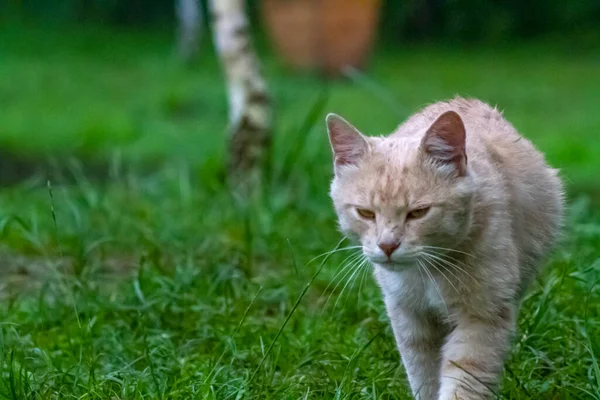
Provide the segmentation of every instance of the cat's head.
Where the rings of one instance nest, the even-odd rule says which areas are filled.
[[[441,253],[443,248],[454,249],[465,239],[472,228],[473,204],[475,189],[467,158],[465,142],[466,133],[462,118],[456,113],[451,111],[443,114],[423,131],[404,136],[394,135],[387,137],[366,137],[341,117],[330,113],[327,117],[327,126],[334,157],[334,169],[335,173],[330,192],[338,217],[341,230],[348,236],[360,242],[364,255],[374,263],[396,271],[416,264],[415,260],[422,253]]]

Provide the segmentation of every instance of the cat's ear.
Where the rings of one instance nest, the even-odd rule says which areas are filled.
[[[352,125],[338,115],[329,113],[326,118],[326,122],[328,130],[329,138],[333,153],[335,168],[346,166],[357,165],[361,159],[367,152],[369,147],[366,138]]]
[[[455,111],[449,111],[442,114],[430,127],[423,138],[421,146],[423,151],[437,163],[443,166],[453,167],[458,176],[463,176],[466,174],[467,160],[465,145],[466,139],[466,133],[464,124],[460,116]]]

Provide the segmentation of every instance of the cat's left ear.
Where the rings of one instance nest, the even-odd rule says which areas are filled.
[[[326,120],[328,131],[330,141],[334,157],[334,165],[336,169],[343,166],[348,166],[357,165],[367,152],[369,147],[366,139],[355,127],[339,116],[335,114],[328,114]]]
[[[452,167],[459,176],[464,176],[466,173],[467,162],[466,147],[466,132],[464,124],[460,116],[455,111],[447,111],[440,116],[431,126],[426,133],[422,141],[421,146],[422,150],[438,164],[442,166]]]

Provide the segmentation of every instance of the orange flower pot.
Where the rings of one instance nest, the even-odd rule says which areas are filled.
[[[272,42],[280,55],[291,66],[301,69],[317,69],[330,76],[339,76],[346,65],[361,69],[365,66],[372,48],[378,25],[381,0],[262,0],[262,15]]]

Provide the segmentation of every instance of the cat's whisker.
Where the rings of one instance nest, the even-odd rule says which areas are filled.
[[[362,271],[361,280],[361,287],[363,282],[367,272],[370,270],[370,266],[371,266],[370,262],[367,257],[363,257],[364,262],[361,265],[361,273]],[[359,289],[360,291],[360,287],[359,285]]]
[[[454,257],[450,256],[450,255],[434,249],[429,249],[425,249],[425,252],[427,252],[427,250],[429,250],[430,254],[434,254],[445,259],[451,260],[452,261],[456,263],[461,263],[463,262]]]
[[[351,291],[358,275],[362,270],[363,266],[365,265],[367,261],[365,257],[363,257],[354,265],[353,269],[356,270],[351,274],[346,283],[342,289],[339,296],[333,309],[335,310],[338,302],[342,298],[346,288],[350,282],[352,282],[352,286],[350,287],[350,291]]]
[[[331,291],[327,299],[324,304],[323,309],[323,313],[327,306],[331,298],[339,286],[342,282],[349,274],[353,272],[353,270],[358,263],[361,262],[361,258],[362,254],[358,253],[360,254],[355,254],[351,261],[348,262],[339,273],[336,274],[330,283],[326,288],[324,294],[330,286],[334,283],[337,277],[339,277],[338,281],[334,288]]]
[[[477,257],[470,253],[454,249],[442,247],[424,245],[423,244],[422,248],[426,249],[441,250],[465,255],[477,259]]]
[[[430,258],[423,257],[423,261],[425,262],[436,270],[452,287],[456,292],[458,295],[459,291],[449,278],[444,274],[443,269],[439,268],[439,264],[437,267]]]
[[[464,281],[460,277],[460,276],[447,266],[453,267],[455,266],[448,263],[443,263],[444,260],[440,259],[433,254],[427,252],[423,252],[422,255],[428,262],[433,263],[441,269],[446,271],[450,274],[464,287],[465,285]]]
[[[370,269],[370,264],[369,260],[365,258],[363,264],[362,262],[359,268],[360,270],[359,274],[356,279],[360,281],[356,298],[357,298],[357,305],[358,307],[362,294],[362,286],[364,282],[366,275]],[[350,291],[352,291],[352,287],[351,286]]]
[[[464,274],[470,278],[475,281],[477,281],[475,277],[463,268],[462,268],[458,265],[458,261],[455,262],[457,263],[453,263],[445,259],[444,259],[442,255],[438,253],[425,253],[427,254],[431,257],[436,259],[448,266],[455,269],[460,272]]]
[[[362,297],[362,288],[367,275],[370,268],[369,269],[370,263],[368,262],[364,265],[363,270],[363,272],[360,284],[357,298],[360,300]]]
[[[336,270],[335,274],[328,284],[319,298],[319,302],[323,296],[325,296],[329,288],[335,283],[337,278],[346,273],[347,271],[356,260],[360,258],[361,252],[355,252],[344,259],[340,264]],[[329,297],[325,304],[326,305],[329,300]]]
[[[360,274],[362,271],[366,260],[363,255],[361,263],[356,268],[356,272],[349,279],[353,282],[352,283],[349,289],[349,293],[352,293],[352,291],[356,282],[359,278]],[[342,293],[343,295],[343,291],[342,289]],[[334,308],[335,310],[335,305]]]
[[[458,265],[459,264],[464,266],[465,262],[446,254],[439,251],[433,250],[430,253],[442,258],[444,261],[448,261],[448,260],[454,264]]]
[[[319,297],[319,301],[327,294],[327,290],[335,283],[338,278],[341,278],[342,274],[344,277],[349,268],[350,269],[352,264],[359,258],[361,252],[355,252],[344,259],[337,268],[333,277],[329,282],[323,291],[323,293]],[[331,296],[331,292],[324,304],[326,307]]]
[[[424,282],[425,278],[422,271],[422,265],[419,263],[417,263],[418,269],[419,272],[422,280],[423,280]]]
[[[331,250],[314,257],[309,261],[308,261],[307,265],[322,257],[339,252],[344,251],[346,251],[356,249],[362,249],[362,245],[356,245],[354,246],[350,246],[338,249]]]
[[[354,279],[357,274],[361,269],[361,268],[365,261],[364,259],[361,259],[359,265],[352,268],[355,269],[347,280],[340,293],[334,305],[333,310],[334,312],[337,307],[338,302],[342,299],[346,288],[347,288],[350,283],[355,281]]]
[[[417,263],[421,265],[426,274],[428,275],[429,279],[433,285],[437,292],[446,310],[447,314],[450,314],[447,305],[439,287],[431,273],[427,268],[427,267],[422,264],[421,260],[417,259]]]
[[[356,271],[356,266],[363,261],[359,260],[354,261],[352,265],[348,268],[346,273],[338,280],[338,282],[332,290],[327,299],[324,305],[323,310],[325,311],[329,302],[339,286],[345,281],[343,288],[337,298],[332,311],[336,308],[338,302],[350,280],[346,278],[350,277],[351,278]]]

